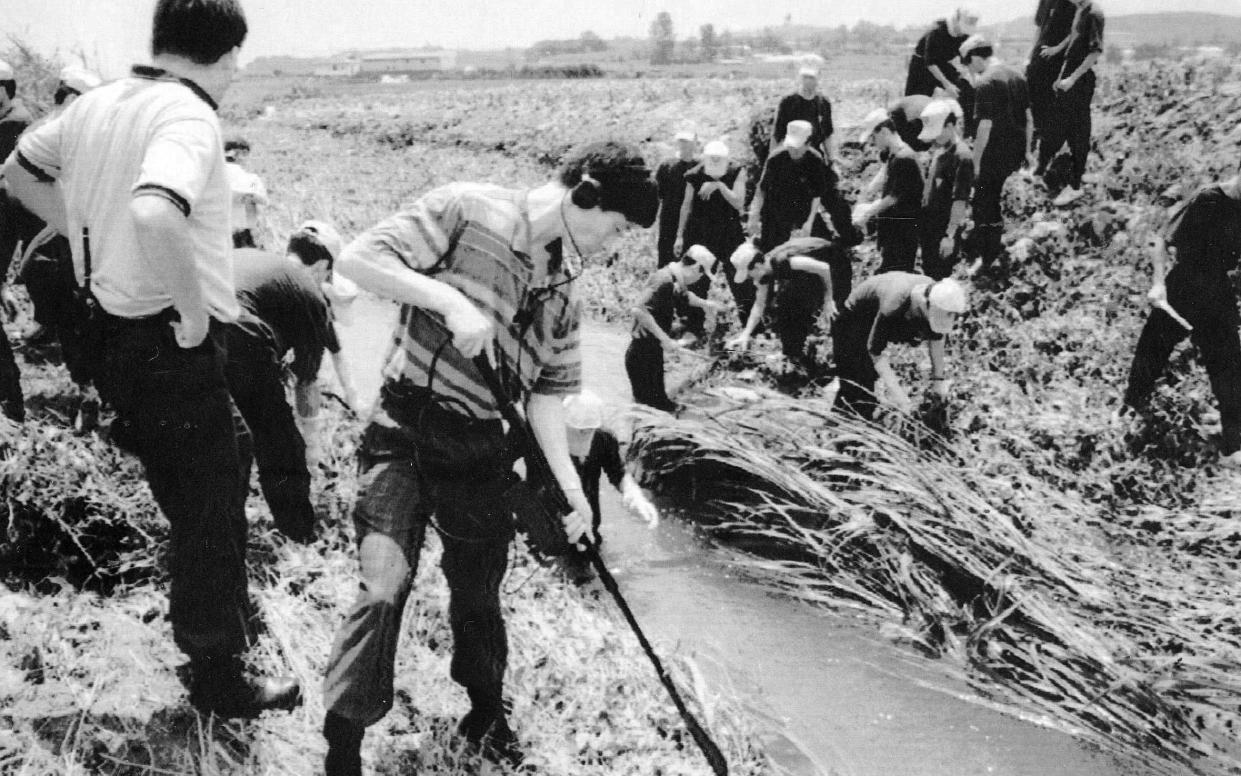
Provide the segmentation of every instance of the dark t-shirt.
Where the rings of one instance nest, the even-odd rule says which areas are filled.
[[[1219,185],[1211,185],[1201,189],[1187,202],[1175,208],[1165,232],[1167,243],[1176,249],[1176,263],[1172,271],[1178,275],[1191,274],[1217,279],[1220,284],[1227,284],[1226,273],[1236,268],[1241,257],[1241,202],[1228,196]]]
[[[975,118],[977,123],[987,120],[993,122],[987,146],[982,161],[984,171],[1010,172],[1019,168],[1025,156],[1027,141],[1027,112],[1030,106],[1029,94],[1026,79],[1021,73],[1005,65],[994,65],[984,73],[976,88]]]
[[[333,325],[329,303],[309,272],[286,258],[254,249],[241,249],[234,252],[234,279],[237,297],[243,312],[236,325],[248,334],[259,337],[272,337],[279,356],[283,357],[290,349],[294,352],[293,371],[298,380],[308,382],[315,378],[321,365],[324,349],[336,354],[341,348]]]
[[[940,228],[946,227],[950,219],[952,206],[955,201],[969,201],[974,179],[974,171],[971,148],[965,143],[958,141],[943,149],[938,149],[932,161],[924,192],[923,207],[923,217],[929,226]]]
[[[605,474],[614,487],[619,488],[626,473],[620,451],[619,441],[610,431],[599,429],[595,431],[591,446],[585,459],[572,458],[573,462],[582,483],[582,487],[593,514],[593,520],[597,523],[600,518],[600,506],[599,499],[601,475]]]
[[[1042,46],[1054,46],[1062,42],[1072,30],[1073,22],[1076,12],[1076,7],[1071,0],[1041,0],[1035,19],[1038,29],[1035,45],[1034,55],[1038,55],[1038,49]]]
[[[1072,40],[1065,53],[1065,60],[1062,72],[1064,77],[1072,74],[1091,53],[1102,53],[1104,49],[1103,39],[1105,19],[1102,11],[1092,2],[1089,7],[1078,9],[1072,23]]]
[[[14,149],[21,134],[29,127],[33,120],[32,116],[20,100],[13,100],[7,113],[0,118],[0,160],[7,159]]]
[[[772,270],[760,283],[771,285],[776,281],[791,280],[808,273],[793,269],[790,264],[791,258],[801,256],[828,262],[832,244],[828,240],[814,237],[798,237],[789,240],[766,253]]]
[[[892,195],[896,200],[895,204],[878,216],[878,220],[918,219],[921,211],[923,191],[923,176],[917,157],[908,146],[899,148],[896,152],[887,155],[886,164],[886,174],[882,194],[883,199]]]
[[[809,218],[811,203],[815,197],[823,198],[828,195],[828,170],[822,156],[812,150],[807,150],[800,159],[794,159],[787,148],[780,148],[768,158],[758,185],[764,196],[761,218],[766,223],[793,223],[799,226]]]
[[[660,238],[673,239],[679,219],[679,215],[683,202],[685,186],[685,174],[697,164],[697,160],[683,160],[679,158],[666,160],[658,166],[655,175],[660,205]]]
[[[910,63],[906,86],[906,95],[915,94],[932,95],[935,88],[942,85],[929,70],[929,66],[936,66],[949,81],[954,83],[962,79],[953,63],[959,56],[959,48],[968,36],[964,35],[955,36],[951,34],[946,20],[941,19],[936,21],[932,29],[922,36],[917,43]]]
[[[739,220],[741,214],[719,191],[715,191],[705,200],[697,196],[699,190],[708,182],[720,182],[727,188],[732,189],[742,169],[734,163],[730,163],[722,176],[715,178],[707,174],[701,164],[695,166],[684,175],[684,183],[692,187],[694,195],[689,216],[690,220],[705,227],[724,224]],[[729,257],[717,257],[725,260]]]
[[[652,273],[647,290],[639,300],[638,305],[645,307],[654,319],[656,324],[666,333],[670,331],[678,297],[683,297],[687,291],[677,282],[671,266],[666,266]],[[646,328],[635,322],[633,332],[634,338],[651,338],[655,337]]]
[[[798,92],[783,97],[778,105],[776,117],[773,127],[773,138],[778,144],[784,141],[788,123],[795,120],[808,121],[813,128],[808,144],[813,149],[822,153],[826,153],[825,145],[826,139],[834,133],[831,103],[823,94],[816,94],[812,99],[806,99]]]
[[[880,356],[889,343],[915,344],[924,341],[942,339],[944,335],[933,333],[924,315],[913,308],[911,301],[912,290],[917,286],[933,284],[934,280],[924,275],[895,271],[871,277],[855,288],[845,302],[843,314],[850,325],[869,325],[868,350],[872,357]]]

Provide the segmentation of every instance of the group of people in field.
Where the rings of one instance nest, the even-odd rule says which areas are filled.
[[[524,757],[503,691],[508,645],[499,593],[514,532],[512,493],[519,457],[499,408],[517,398],[554,482],[572,508],[562,523],[571,544],[597,543],[600,479],[606,474],[629,509],[654,524],[659,514],[624,468],[618,440],[603,428],[603,403],[581,389],[580,306],[573,287],[583,262],[629,228],[658,226],[658,267],[634,311],[634,338],[625,358],[636,401],[673,410],[662,383],[662,351],[686,345],[671,336],[678,315],[689,338],[704,339],[711,281],[722,272],[740,315],[731,347],[742,348],[768,326],[793,364],[814,368],[806,343],[818,324],[831,335],[841,410],[872,416],[878,377],[899,406],[909,402],[885,355],[888,343],[929,342],[932,388],[948,396],[944,340],[968,305],[964,285],[950,276],[963,255],[982,268],[1002,252],[1001,191],[1038,140],[1038,170],[1049,171],[1060,146],[1068,144],[1073,160],[1064,202],[1080,197],[1102,17],[1089,0],[1049,0],[1040,7],[1040,38],[1026,76],[997,62],[968,10],[937,24],[919,43],[911,62],[908,96],[866,118],[862,134],[883,162],[857,206],[840,195],[831,107],[810,70],[778,108],[769,154],[747,211],[745,174],[724,143],[677,134],[678,156],[652,172],[638,147],[612,139],[586,144],[566,156],[552,178],[527,190],[459,182],[428,190],[348,243],[325,221],[308,221],[292,234],[282,255],[258,251],[254,214],[267,198],[262,183],[231,167],[216,108],[233,78],[248,26],[239,0],[157,0],[152,26],[151,62],[106,85],[66,70],[53,116],[33,126],[13,103],[16,74],[0,65],[0,139],[5,156],[0,249],[20,252],[30,295],[45,282],[58,289],[41,322],[59,338],[73,378],[113,408],[112,440],[137,455],[170,529],[170,621],[177,646],[189,657],[189,701],[204,712],[243,717],[299,705],[302,687],[291,677],[255,675],[243,661],[259,620],[247,591],[245,506],[252,457],[278,529],[299,542],[315,537],[309,470],[320,446],[317,375],[324,353],[340,355],[341,277],[401,307],[380,390],[358,445],[359,489],[353,511],[362,585],[332,647],[323,684],[328,776],[361,774],[363,733],[390,709],[402,614],[429,527],[439,534],[454,645],[451,672],[471,701],[457,731],[486,757],[517,766]],[[1241,351],[1236,305],[1223,278],[1241,247],[1241,178],[1202,190],[1176,213],[1165,239],[1152,241],[1155,309],[1141,337],[1125,401],[1140,408],[1175,344],[1192,330],[1222,404],[1226,460],[1238,461]],[[853,286],[852,253],[873,225],[882,261],[876,274]],[[0,388],[19,381],[7,339],[0,337]],[[21,419],[20,386],[5,396],[5,414]],[[343,359],[337,366],[348,405],[357,406]],[[293,373],[294,407],[285,399],[285,363]],[[486,379],[485,357],[511,398]],[[1163,279],[1168,249],[1177,262]],[[245,147],[229,144],[233,165]]]

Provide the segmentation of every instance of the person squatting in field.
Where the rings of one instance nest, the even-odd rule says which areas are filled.
[[[518,765],[525,757],[510,725],[504,695],[507,645],[500,591],[515,526],[507,494],[513,486],[513,461],[496,400],[472,359],[485,354],[505,384],[522,391],[527,418],[557,482],[573,508],[563,526],[570,543],[587,540],[592,510],[568,450],[562,398],[581,389],[580,307],[572,288],[578,273],[565,256],[566,241],[580,258],[604,249],[632,224],[652,226],[659,204],[651,173],[636,147],[608,141],[590,144],[566,156],[554,180],[527,191],[470,183],[449,184],[429,191],[358,237],[342,254],[338,269],[365,289],[402,304],[393,344],[383,368],[384,385],[359,445],[360,483],[354,510],[362,582],[360,594],[343,622],[329,658],[324,685],[327,776],[360,774],[363,731],[392,708],[394,663],[402,615],[428,526],[437,530],[443,547],[442,568],[450,590],[449,622],[453,636],[452,678],[465,688],[471,705],[457,731],[487,758]]]
[[[965,227],[974,180],[972,149],[958,134],[964,111],[955,100],[943,99],[930,102],[922,113],[923,129],[919,138],[933,144],[933,152],[923,194],[920,249],[923,274],[937,280],[950,276],[956,263],[961,243],[961,233]]]
[[[309,543],[314,539],[316,519],[310,499],[311,469],[321,457],[320,388],[318,377],[324,352],[339,353],[340,346],[328,302],[312,272],[329,273],[342,244],[332,226],[311,221],[292,236],[288,252],[295,260],[246,247],[234,252],[234,281],[241,310],[237,320],[225,327],[227,358],[225,371],[231,395],[252,435],[260,485],[278,531],[296,542]],[[291,351],[296,413],[288,404],[284,376],[286,354]],[[315,259],[307,266],[305,258]]]
[[[1044,108],[1050,108],[1047,120],[1042,123],[1038,148],[1038,170],[1046,171],[1053,157],[1067,144],[1072,161],[1068,183],[1052,203],[1064,207],[1082,196],[1082,181],[1090,148],[1092,125],[1091,105],[1097,82],[1094,68],[1104,52],[1103,36],[1105,21],[1103,12],[1093,0],[1069,0],[1075,9],[1070,32],[1058,43],[1041,47],[1037,55],[1060,63],[1055,80],[1051,83],[1052,95]]]
[[[1004,225],[1001,204],[1004,186],[1010,175],[1017,171],[1028,158],[1033,132],[1029,94],[1025,78],[1017,71],[993,59],[994,48],[986,38],[976,34],[962,44],[960,52],[967,69],[978,77],[975,89],[977,131],[973,149],[974,169],[974,188],[971,206],[974,225],[969,237],[970,251],[976,255],[971,274],[992,263],[1003,251]]]
[[[704,246],[692,245],[681,257],[680,261],[656,270],[649,279],[647,289],[631,308],[634,319],[631,342],[625,353],[625,367],[634,401],[664,411],[675,412],[679,406],[667,396],[665,382],[664,350],[675,351],[683,346],[670,335],[674,311],[679,299],[684,299],[690,305],[703,310],[721,311],[724,306],[695,294],[690,288],[702,278],[709,277],[717,260]]]
[[[828,240],[812,237],[796,237],[768,252],[763,252],[751,243],[742,244],[730,257],[736,284],[748,278],[757,288],[755,301],[742,332],[727,343],[729,348],[745,350],[770,306],[774,308],[771,327],[780,339],[783,355],[793,363],[811,372],[815,365],[805,346],[817,320],[821,317],[824,331],[829,329],[837,311],[832,283],[831,259],[833,252],[843,249]]]
[[[3,170],[9,191],[70,241],[76,271],[91,294],[101,360],[99,392],[116,410],[112,437],[142,461],[152,493],[170,523],[170,618],[176,645],[190,657],[190,701],[200,710],[227,716],[252,716],[268,709],[290,709],[301,702],[300,688],[294,679],[248,676],[240,656],[254,640],[256,615],[247,589],[245,500],[251,451],[250,435],[227,390],[223,327],[239,318],[233,282],[228,189],[217,105],[235,76],[240,48],[248,33],[245,15],[237,0],[159,0],[153,13],[152,66],[134,66],[131,75],[85,93],[56,118],[25,134]]]
[[[926,341],[931,361],[930,381],[935,394],[941,398],[949,396],[944,347],[945,336],[952,330],[957,317],[968,309],[966,292],[958,282],[950,278],[937,281],[925,275],[902,272],[890,272],[868,278],[855,289],[840,312],[833,327],[834,356],[840,385],[835,406],[870,420],[877,406],[874,390],[877,378],[882,378],[891,402],[904,412],[913,407],[893,369],[885,350],[890,343],[914,344]]]
[[[701,245],[718,259],[729,256],[745,239],[741,218],[745,208],[746,173],[744,168],[730,160],[729,148],[724,141],[718,140],[705,144],[702,161],[685,174],[685,191],[677,229],[675,248],[677,255],[683,255],[685,246]],[[687,315],[678,310],[682,317],[695,322],[696,328],[686,327],[696,336],[703,336],[704,309],[685,304],[690,311]],[[714,270],[714,266],[697,281],[687,287],[700,298],[706,299]],[[728,275],[729,287],[736,300],[739,288]]]
[[[567,396],[564,400],[566,432],[570,456],[581,480],[583,489],[591,508],[591,518],[597,545],[603,542],[601,530],[600,486],[602,477],[606,475],[609,481],[620,493],[624,508],[642,519],[653,529],[659,522],[658,511],[625,468],[618,438],[604,423],[604,406],[602,400],[592,392],[584,390],[579,394]],[[564,558],[563,567],[567,577],[575,584],[583,584],[592,578],[593,574],[585,554],[574,551]]]
[[[1241,340],[1238,333],[1241,318],[1228,272],[1237,268],[1241,253],[1241,171],[1226,180],[1200,189],[1190,200],[1175,209],[1163,235],[1152,236],[1149,246],[1153,267],[1152,287],[1146,296],[1153,307],[1139,337],[1130,370],[1123,405],[1137,411],[1144,410],[1173,350],[1187,336],[1196,347],[1206,370],[1220,410],[1222,430],[1222,455],[1224,464],[1241,469]],[[1175,262],[1165,275],[1170,252]],[[1177,317],[1193,328],[1188,329]]]
[[[915,153],[900,137],[887,109],[877,108],[865,118],[859,140],[863,144],[869,142],[874,146],[883,165],[882,186],[878,199],[868,203],[858,203],[852,218],[854,228],[863,229],[872,220],[876,221],[876,241],[882,260],[876,273],[894,271],[913,272],[917,258],[923,190],[923,178],[921,166]]]

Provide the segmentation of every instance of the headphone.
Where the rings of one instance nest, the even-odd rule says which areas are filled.
[[[579,209],[588,210],[599,206],[601,201],[601,184],[587,173],[583,173],[580,182],[571,190],[571,203]]]

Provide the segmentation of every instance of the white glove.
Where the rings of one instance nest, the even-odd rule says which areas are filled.
[[[657,509],[649,500],[635,481],[627,477],[621,486],[622,503],[628,511],[643,519],[647,523],[649,528],[655,528],[659,522],[659,514]]]

